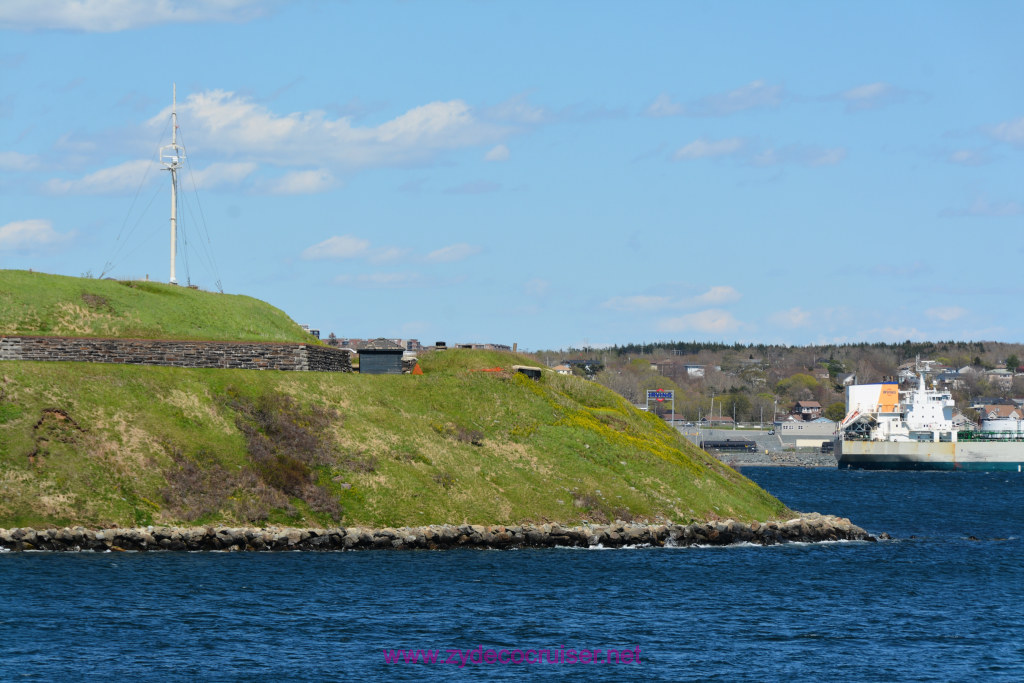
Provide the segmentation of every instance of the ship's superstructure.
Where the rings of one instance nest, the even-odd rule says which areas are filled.
[[[931,371],[927,364],[917,364],[917,386],[901,392],[896,382],[849,386],[846,391],[847,414],[840,426],[835,451],[839,467],[874,469],[933,469],[1020,470],[1024,464],[1024,437],[1018,420],[1012,431],[1004,420],[985,422],[981,431],[958,431],[954,424],[955,402],[949,392],[927,387],[927,376]]]

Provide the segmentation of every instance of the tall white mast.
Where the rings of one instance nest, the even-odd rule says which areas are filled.
[[[171,202],[170,225],[170,284],[177,284],[175,271],[176,253],[176,215],[177,193],[177,171],[182,165],[185,158],[184,149],[177,144],[176,139],[177,126],[176,109],[176,84],[173,84],[172,99],[172,143],[160,149],[160,161],[171,174]]]

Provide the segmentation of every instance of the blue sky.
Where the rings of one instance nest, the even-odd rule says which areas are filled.
[[[166,281],[169,275],[169,177],[156,166],[157,149],[168,142],[172,83],[177,83],[179,130],[189,158],[182,176],[178,281],[262,298],[327,335],[513,344],[528,350],[666,340],[808,343],[958,339],[1022,341],[1024,320],[1019,314],[1024,217],[1024,4],[1017,2],[333,2],[249,0],[4,0],[0,10],[0,267]]]

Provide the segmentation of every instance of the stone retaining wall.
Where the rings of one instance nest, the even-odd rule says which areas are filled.
[[[214,550],[253,551],[393,549],[425,549],[436,550],[456,548],[498,549],[553,546],[590,547],[728,545],[742,543],[769,545],[791,542],[815,542],[845,540],[873,541],[877,540],[847,519],[811,513],[788,521],[745,524],[731,520],[687,525],[668,524],[652,525],[621,523],[567,527],[554,524],[510,526],[452,525],[374,529],[357,527],[324,529],[199,527],[154,527],[92,530],[81,527],[39,530],[23,528],[0,529],[0,548],[16,551],[35,550],[64,551],[210,551]]]
[[[0,360],[92,362],[202,368],[268,369],[304,371],[352,372],[351,358],[349,350],[295,343],[190,341],[22,336],[0,336]]]

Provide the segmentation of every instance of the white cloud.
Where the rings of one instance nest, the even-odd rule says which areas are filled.
[[[844,99],[852,101],[861,101],[876,100],[884,95],[892,89],[891,85],[881,82],[877,82],[852,88],[840,94]]]
[[[806,165],[813,166],[822,166],[835,165],[846,159],[847,153],[847,149],[841,148],[834,148],[814,149],[805,161]]]
[[[325,259],[347,259],[356,258],[366,253],[370,245],[370,241],[350,235],[333,236],[321,242],[306,249],[302,252],[302,258],[310,260]]]
[[[334,178],[330,171],[322,169],[297,171],[287,173],[270,186],[270,193],[278,195],[312,194],[326,190],[334,185]]]
[[[847,150],[841,147],[827,148],[815,145],[793,144],[777,147],[769,147],[757,151],[752,148],[752,142],[738,137],[727,138],[720,140],[709,140],[702,137],[688,144],[676,151],[673,157],[675,161],[714,158],[733,157],[756,166],[796,165],[812,167],[836,165],[842,162],[847,157]]]
[[[494,161],[496,162],[505,161],[509,158],[510,154],[508,147],[502,143],[488,150],[484,158],[487,161]]]
[[[798,307],[795,307],[788,310],[776,312],[769,317],[770,321],[778,325],[793,328],[799,327],[807,324],[811,317],[810,313]]]
[[[188,132],[192,146],[223,153],[251,161],[282,166],[359,167],[406,165],[426,161],[439,151],[493,143],[510,132],[510,128],[480,121],[464,101],[431,102],[414,108],[377,126],[355,126],[349,117],[329,118],[325,112],[316,110],[280,115],[246,97],[222,90],[212,90],[190,95],[178,108],[180,126]],[[170,112],[168,108],[148,122],[153,130],[163,129]]]
[[[409,253],[408,249],[393,247],[387,247],[378,249],[371,253],[368,257],[369,262],[375,264],[381,264],[396,261],[404,257]]]
[[[550,287],[550,282],[542,279],[533,279],[525,283],[524,288],[526,294],[532,296],[537,296],[537,297],[546,295]]]
[[[464,243],[458,243],[441,248],[429,253],[426,257],[427,261],[436,263],[460,261],[478,253],[481,251],[480,247],[471,245]]]
[[[134,191],[139,187],[143,179],[150,173],[154,173],[158,167],[155,161],[149,160],[138,160],[121,163],[115,166],[99,170],[76,180],[64,180],[52,179],[45,184],[45,190],[52,194],[113,194]]]
[[[929,335],[913,327],[886,327],[867,330],[857,337],[863,340],[876,340],[890,343],[899,342],[907,340],[915,340],[920,341],[929,339]]]
[[[675,102],[666,94],[660,94],[647,109],[647,115],[654,117],[659,117],[676,116],[684,114],[686,110],[685,106]]]
[[[548,117],[547,112],[541,108],[535,106],[528,103],[525,95],[520,95],[493,107],[486,109],[483,113],[488,118],[493,120],[530,125],[542,124]]]
[[[266,0],[5,0],[0,5],[0,27],[21,30],[44,30],[49,29],[107,33],[162,24],[219,21],[243,22],[265,14],[270,3]]]
[[[967,166],[977,166],[985,164],[989,161],[989,157],[984,151],[976,150],[963,149],[952,152],[948,157],[948,161],[955,164]]]
[[[1001,123],[990,127],[986,130],[992,137],[999,141],[1017,145],[1024,145],[1024,116],[1014,120]]]
[[[260,191],[275,194],[309,194],[322,192],[336,186],[338,173],[358,168],[425,164],[445,150],[488,145],[487,160],[500,161],[508,158],[508,148],[497,141],[511,133],[514,128],[480,120],[464,101],[432,102],[411,109],[376,126],[356,126],[349,117],[331,118],[317,110],[280,115],[246,97],[218,89],[189,95],[178,107],[179,124],[187,132],[191,147],[202,149],[207,160],[226,159],[191,173],[199,187],[210,187],[250,182],[262,166],[271,165],[290,170],[276,180],[263,179],[255,182]],[[51,179],[44,187],[51,194],[103,194],[135,191],[148,172],[160,167],[155,161],[137,160],[102,169],[78,179]],[[39,164],[35,158],[13,152],[0,153],[0,168],[25,170]],[[79,155],[95,153],[96,143],[65,138],[57,146]],[[501,186],[492,182],[474,182],[447,190],[453,193],[477,193],[497,191]],[[163,130],[170,114],[170,106],[146,122],[146,133]]]
[[[713,334],[733,332],[741,327],[741,323],[732,316],[729,312],[717,309],[708,310],[662,320],[657,324],[660,331],[671,333],[688,332],[695,332]]]
[[[203,189],[209,189],[215,187],[237,185],[258,169],[256,163],[240,163],[213,163],[203,169],[194,171],[188,175],[190,182],[194,182],[196,187]]]
[[[682,115],[704,117],[714,117],[725,116],[751,109],[777,107],[785,100],[785,92],[783,86],[767,84],[763,81],[757,80],[728,92],[715,94],[684,104],[676,103],[666,94],[659,95],[647,110],[648,115],[658,117]]]
[[[893,103],[903,99],[907,93],[881,81],[854,87],[839,94],[839,98],[846,103],[848,111],[853,111],[871,109]]]
[[[784,92],[781,86],[767,84],[762,81],[755,81],[729,92],[708,97],[698,101],[690,109],[697,115],[717,116],[739,112],[747,109],[778,106],[783,100]]]
[[[1024,214],[1024,205],[1014,201],[998,202],[993,203],[984,198],[977,198],[969,207],[956,209],[948,208],[942,211],[940,215],[958,217],[966,216],[979,217],[999,217],[1014,216]]]
[[[734,288],[730,286],[712,286],[708,291],[689,300],[687,305],[695,305],[699,306],[708,305],[719,305],[732,302],[741,298],[741,294]]]
[[[33,170],[39,167],[39,158],[33,155],[28,155],[17,152],[10,151],[8,152],[0,152],[0,169],[4,170],[23,171]]]
[[[958,319],[967,313],[967,310],[956,306],[950,306],[946,307],[938,307],[929,309],[924,312],[930,318],[941,320],[945,322],[949,322]]]
[[[745,144],[742,139],[734,137],[717,141],[711,141],[701,138],[679,149],[674,156],[674,160],[682,160],[720,157],[733,155],[741,151]]]
[[[26,250],[56,246],[72,239],[73,233],[59,233],[54,230],[50,221],[42,219],[34,219],[30,220],[11,222],[0,227],[0,250]]]
[[[65,180],[61,179],[51,179],[44,184],[45,190],[51,194],[97,195],[127,193],[136,191],[142,184],[151,182],[157,178],[157,172],[164,167],[153,160],[137,160],[126,162],[94,172],[78,179]],[[193,186],[200,189],[237,185],[253,174],[257,169],[257,164],[250,162],[229,162],[225,163],[213,163],[202,169],[192,170],[186,168],[179,172],[179,183],[182,188],[192,189]]]
[[[688,297],[677,298],[661,295],[649,295],[617,296],[603,302],[602,307],[621,311],[651,311],[721,305],[739,300],[742,296],[736,289],[730,286],[712,286],[704,293]]]

